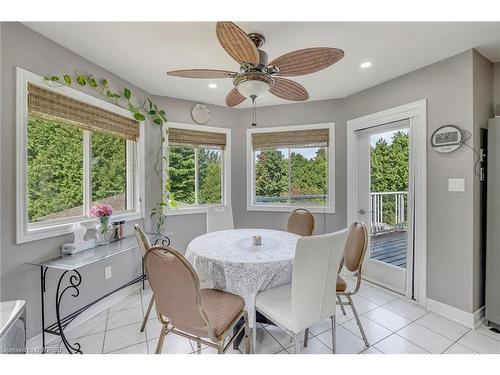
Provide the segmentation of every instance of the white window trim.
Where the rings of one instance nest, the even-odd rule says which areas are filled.
[[[80,222],[89,229],[97,224],[97,219],[84,216],[46,223],[28,223],[27,206],[28,201],[27,170],[27,134],[28,112],[27,106],[28,88],[28,83],[32,83],[66,96],[76,99],[129,118],[133,118],[130,112],[113,104],[66,86],[56,87],[48,86],[41,76],[18,67],[16,71],[16,188],[16,244],[72,233],[73,223]],[[127,199],[133,199],[134,211],[113,215],[112,220],[135,220],[142,219],[144,210],[144,199],[143,195],[145,190],[144,174],[145,166],[145,147],[144,122],[140,122],[140,136],[134,147],[133,142],[127,140],[127,170],[133,170],[133,182],[128,181],[127,189],[132,188],[133,194]],[[88,176],[83,180],[89,182],[89,173],[88,162],[84,162],[84,173]],[[89,209],[90,202],[84,197],[84,209]],[[84,138],[84,147],[89,147],[88,142]]]
[[[253,128],[247,129],[247,211],[289,212],[297,208],[304,208],[314,213],[335,213],[335,122],[325,123],[271,127]],[[328,164],[328,201],[325,206],[291,205],[282,205],[276,206],[272,205],[258,204],[254,204],[255,190],[255,166],[251,141],[252,134],[270,132],[294,131],[303,130],[311,130],[314,129],[329,129]]]
[[[231,129],[227,128],[211,126],[172,122],[169,121],[163,125],[163,135],[168,128],[173,128],[197,131],[203,131],[217,133],[222,133],[226,135],[226,144],[222,158],[222,171],[223,181],[222,204],[207,205],[202,207],[189,207],[173,209],[166,207],[164,209],[164,213],[169,216],[192,214],[202,214],[207,212],[207,208],[210,207],[231,206]],[[163,153],[163,176],[164,186],[168,175],[168,135],[166,138],[165,147]]]

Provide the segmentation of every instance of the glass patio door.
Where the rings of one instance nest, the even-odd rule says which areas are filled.
[[[411,226],[409,211],[409,192],[410,170],[409,157],[410,151],[409,144],[410,130],[409,119],[367,129],[356,132],[358,145],[357,169],[358,208],[357,214],[358,218],[369,226],[369,244],[363,268],[363,276],[368,280],[402,294],[407,294],[407,272],[408,266],[411,262],[412,250]]]

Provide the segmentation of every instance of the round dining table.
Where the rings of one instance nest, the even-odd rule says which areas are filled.
[[[221,289],[239,295],[244,299],[249,318],[251,328],[255,319],[255,299],[258,292],[286,284],[291,281],[293,262],[298,235],[283,231],[263,229],[232,229],[207,233],[192,240],[189,244],[185,255],[197,273],[202,287]],[[261,236],[261,246],[254,245],[253,236]]]

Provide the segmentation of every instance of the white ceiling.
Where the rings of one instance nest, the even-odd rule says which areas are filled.
[[[500,62],[500,23],[458,23],[318,22],[236,22],[245,32],[261,32],[267,39],[263,49],[268,53],[270,60],[290,51],[308,47],[322,46],[342,48],[346,55],[342,60],[325,70],[295,79],[309,90],[310,101],[343,97],[474,47],[492,62]],[[78,23],[64,22],[27,22],[27,26],[127,80],[150,93],[212,104],[225,105],[225,97],[232,87],[231,79],[206,80],[169,77],[165,71],[192,68],[204,68],[238,70],[238,64],[220,47],[215,34],[215,22],[139,22],[135,23],[89,22]],[[270,94],[259,99],[259,106],[289,103]],[[365,71],[359,68],[360,62],[371,61],[373,66]],[[218,88],[213,90],[208,87],[209,82],[217,82]],[[250,106],[248,100],[238,107]]]

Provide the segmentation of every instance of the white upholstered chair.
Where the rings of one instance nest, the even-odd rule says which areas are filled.
[[[339,232],[309,237],[302,237],[297,240],[291,283],[261,292],[256,296],[256,310],[280,327],[294,339],[296,353],[300,353],[299,334],[309,327],[328,318],[332,319],[332,347],[335,352],[335,321],[336,299],[336,286],[337,272],[342,257],[348,229]],[[252,332],[252,339],[255,351],[256,337],[254,328]],[[314,256],[311,255],[314,250]]]
[[[232,207],[230,206],[221,206],[217,207],[209,207],[207,210],[207,233],[222,230],[230,229],[234,229],[234,225]]]

